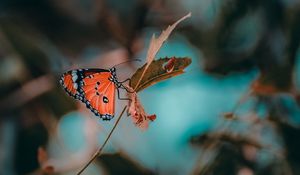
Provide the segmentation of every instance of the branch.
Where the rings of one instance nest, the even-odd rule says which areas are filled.
[[[116,127],[117,126],[127,107],[128,106],[125,106],[119,116],[113,127],[108,135],[106,139],[102,145],[96,152],[86,165],[76,174],[79,175],[95,160],[93,159],[95,159],[99,156],[101,155],[103,149],[107,143]]]

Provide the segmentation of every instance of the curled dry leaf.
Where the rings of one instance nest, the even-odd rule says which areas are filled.
[[[137,86],[143,77],[146,71],[154,59],[159,50],[163,44],[168,38],[171,33],[179,23],[186,19],[186,18],[191,17],[191,13],[188,14],[177,21],[172,25],[168,26],[168,28],[162,32],[158,38],[155,37],[155,35],[154,33],[151,39],[147,53],[146,59],[147,61],[146,65],[139,79],[137,84],[136,84]],[[136,90],[138,88],[135,86],[131,86]]]
[[[163,44],[167,39],[176,26],[182,21],[191,16],[191,13],[190,13],[180,19],[170,26],[164,31],[162,31],[161,35],[157,38],[153,34],[147,53],[146,61],[147,60],[146,64],[135,72],[133,76],[131,77],[130,86],[126,86],[128,90],[134,92],[128,94],[129,98],[130,98],[128,112],[131,116],[133,121],[135,125],[144,130],[148,128],[149,121],[153,121],[156,119],[156,115],[147,115],[142,105],[137,96],[137,92],[151,85],[155,84],[155,83],[174,76],[183,73],[183,69],[191,63],[191,60],[187,58],[177,59],[179,58],[166,58],[154,61],[153,61],[156,55]],[[149,67],[150,71],[147,71]]]
[[[139,84],[135,92],[132,87],[134,87],[138,81],[139,78],[146,67],[146,64],[135,72],[131,78],[130,85],[126,87],[128,90],[134,92],[128,94],[129,100],[130,98],[128,112],[132,119],[135,125],[142,129],[148,129],[149,121],[153,121],[156,119],[156,115],[147,115],[140,101],[137,96],[137,92],[156,83],[180,74],[184,73],[184,69],[191,63],[191,59],[187,58],[177,58],[174,57],[170,58],[163,58],[152,62],[149,67],[150,72],[149,70],[146,74],[145,73]]]
[[[191,64],[191,59],[186,57],[184,58],[179,58],[174,57],[170,58],[164,58],[153,61],[150,65],[147,72],[142,78],[138,84],[138,82],[143,72],[146,67],[146,64],[140,68],[135,72],[131,78],[130,85],[132,87],[136,87],[135,91],[137,92],[142,90],[156,83],[164,80],[181,74],[184,73],[184,68]]]
[[[156,119],[156,115],[155,114],[151,115],[147,115],[138,97],[136,92],[132,92],[134,93],[128,93],[129,101],[128,113],[131,117],[134,124],[138,127],[143,130],[145,130],[147,129],[149,125],[149,121],[153,121]],[[131,91],[133,91],[132,87],[126,86],[127,89]]]
[[[172,25],[168,26],[168,28],[166,30],[162,31],[161,35],[157,38],[156,38],[154,33],[153,35],[150,42],[149,48],[148,50],[146,59],[148,64],[149,64],[153,61],[155,57],[162,45],[167,39],[171,33],[179,23],[186,19],[186,18],[191,17],[191,13],[188,14],[177,21]]]

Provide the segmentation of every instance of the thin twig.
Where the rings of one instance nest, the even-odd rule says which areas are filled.
[[[143,70],[142,74],[139,79],[136,85],[133,89],[134,89],[135,92],[138,87],[141,81],[145,74],[145,73],[149,66],[149,63],[146,63],[145,69]]]
[[[246,93],[242,94],[242,95],[239,99],[238,101],[233,108],[231,113],[232,113],[233,116],[235,116],[238,109],[250,96],[253,92],[252,90],[248,90]]]
[[[119,116],[113,127],[108,135],[106,139],[102,145],[95,153],[91,159],[87,163],[77,174],[78,175],[80,175],[94,160],[95,159],[99,156],[101,155],[103,149],[107,143],[116,127],[117,126],[127,107],[128,106],[125,106]]]

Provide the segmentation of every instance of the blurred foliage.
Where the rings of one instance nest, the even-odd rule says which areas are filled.
[[[115,175],[122,174],[127,174],[136,175],[143,174],[148,175],[155,174],[150,171],[142,168],[135,162],[134,162],[127,157],[121,154],[114,154],[112,155],[107,155],[101,156],[99,161],[107,167],[109,174]]]
[[[202,105],[208,105],[204,108],[211,111],[211,106],[220,100],[226,116],[215,116],[214,124],[202,124],[207,126],[199,129],[197,134],[185,141],[193,155],[197,156],[196,160],[181,160],[187,163],[178,165],[175,160],[168,160],[169,166],[164,162],[169,156],[161,155],[164,159],[147,157],[141,161],[129,153],[125,156],[119,153],[103,155],[89,171],[104,174],[117,174],[122,171],[128,174],[197,174],[248,175],[252,174],[275,175],[300,175],[299,165],[300,161],[299,141],[300,133],[300,112],[299,77],[300,3],[296,0],[189,0],[185,1],[175,0],[77,0],[73,1],[45,0],[2,0],[0,4],[0,130],[0,146],[2,150],[0,154],[0,174],[22,174],[39,173],[40,166],[37,159],[38,148],[42,146],[57,153],[49,156],[65,155],[65,149],[54,149],[53,142],[63,143],[57,135],[61,132],[57,130],[62,118],[71,111],[78,110],[85,116],[86,110],[64,94],[57,81],[61,73],[72,68],[84,68],[93,67],[104,68],[145,55],[147,36],[153,35],[149,31],[159,31],[187,12],[192,11],[192,18],[185,21],[168,40],[185,41],[183,46],[197,51],[198,57],[191,57],[193,64],[199,63],[200,69],[195,65],[196,70],[189,70],[186,79],[193,71],[206,72],[191,77],[192,81],[180,80],[176,87],[185,87],[186,83],[211,83],[209,91],[203,104],[197,104],[191,99],[186,100],[179,98],[190,93],[186,87],[185,92],[170,98],[183,104],[171,110],[168,106],[160,106],[159,110],[164,110],[166,114],[183,110],[187,121],[193,116],[199,118],[210,117],[194,112]],[[236,102],[234,97],[221,101],[222,97],[230,95],[220,80],[237,75],[243,76],[254,70],[258,72],[256,79],[249,86],[244,99],[239,101],[232,111],[226,106]],[[178,127],[171,131],[161,130],[156,132],[155,138],[166,133],[178,134],[180,127],[189,127],[185,131],[193,130],[197,123],[192,121],[193,126],[175,122],[182,121],[172,116],[159,116],[150,129],[155,130],[156,123],[167,121],[164,125]],[[134,62],[120,68],[119,79],[127,79],[126,74],[132,73],[137,69]],[[126,137],[118,137],[120,142],[130,142],[133,152],[142,149],[131,134]],[[191,52],[184,55],[175,55],[185,48],[180,45],[174,44],[171,50],[174,54],[167,57],[190,57]],[[157,155],[155,151],[165,145],[157,143],[150,145],[151,155]],[[239,82],[246,82],[233,77],[232,81],[226,81],[230,87],[238,87]],[[66,171],[56,172],[60,174],[75,171],[79,168],[76,164]],[[118,142],[114,142],[114,152],[122,152]],[[154,94],[143,100],[156,103]],[[97,121],[103,132],[108,124]],[[167,86],[170,91],[175,87],[163,82],[160,87]],[[172,150],[172,142],[168,142],[165,149]],[[158,162],[156,166],[149,166],[151,161]],[[216,92],[214,87],[218,87],[225,91]],[[75,128],[77,132],[90,127]],[[209,98],[216,94],[222,96],[218,98]],[[187,102],[190,109],[182,109]],[[198,88],[199,93],[204,89]],[[164,137],[165,142],[170,138]],[[214,109],[218,113],[221,109]]]

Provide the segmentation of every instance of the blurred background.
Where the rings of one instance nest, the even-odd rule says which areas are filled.
[[[89,159],[95,151],[103,142],[116,119],[109,122],[103,121],[95,116],[79,102],[69,97],[59,85],[58,80],[63,72],[76,68],[108,68],[119,63],[137,58],[143,62],[130,62],[117,67],[119,81],[128,78],[144,62],[150,38],[153,33],[157,35],[169,25],[191,11],[193,16],[178,25],[156,57],[190,57],[192,61],[185,74],[164,81],[142,91],[139,95],[147,113],[156,114],[157,118],[145,132],[134,126],[129,117],[123,117],[101,156],[88,167],[83,174],[124,175],[152,174],[241,175],[300,175],[300,111],[299,80],[300,70],[299,52],[300,30],[300,1],[293,0],[126,0],[1,0],[0,7],[0,174],[8,175],[27,174],[75,174]],[[116,115],[127,102],[116,100]]]

